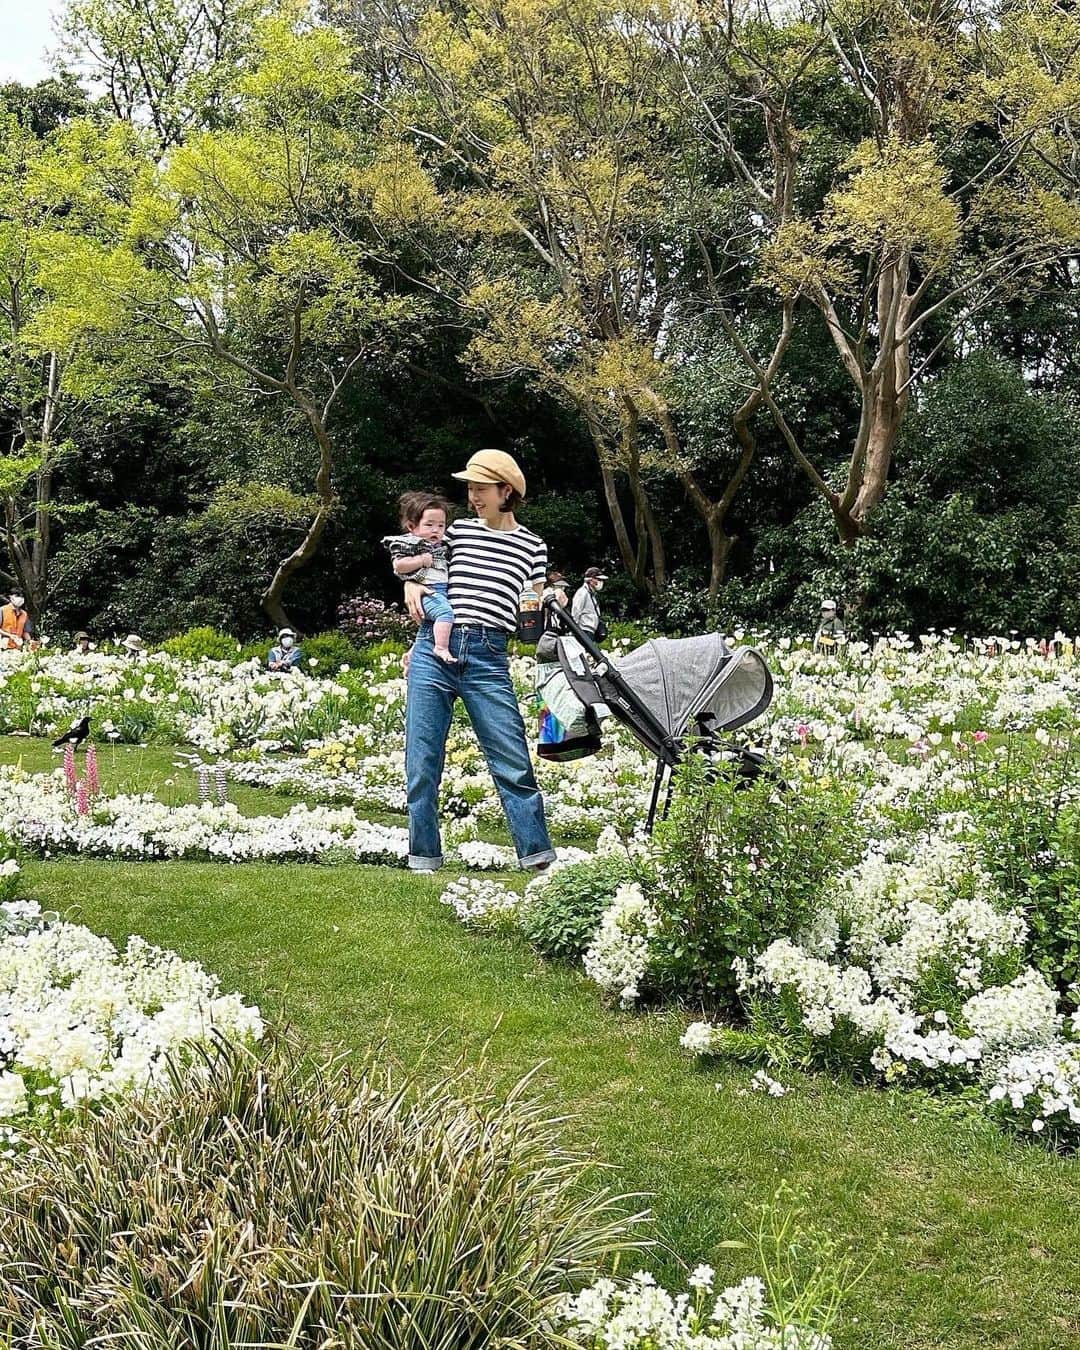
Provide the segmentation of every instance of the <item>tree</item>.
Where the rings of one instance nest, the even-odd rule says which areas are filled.
[[[52,528],[57,509],[56,478],[59,466],[76,449],[73,432],[81,410],[92,400],[124,398],[122,367],[113,359],[103,360],[95,343],[78,334],[55,332],[49,323],[46,279],[54,247],[66,247],[97,224],[56,197],[51,180],[51,146],[34,132],[32,115],[21,121],[12,113],[0,112],[0,381],[0,424],[6,437],[6,452],[0,459],[0,495],[5,543],[14,581],[25,594],[31,611],[40,616],[49,599]],[[30,98],[20,100],[8,86],[4,101],[25,111],[36,106]],[[39,116],[46,104],[37,102]]]
[[[116,117],[151,129],[159,154],[179,143],[193,130],[223,125],[231,119],[231,87],[237,65],[250,50],[255,21],[271,7],[264,0],[70,0],[62,19],[64,50],[94,84],[104,87],[109,107]]]
[[[431,4],[419,14],[390,1],[360,10],[368,59],[382,75],[376,94],[386,121],[386,151],[367,179],[374,215],[383,221],[389,255],[420,283],[453,300],[475,332],[468,354],[474,369],[491,378],[527,374],[576,410],[591,436],[620,555],[639,590],[657,592],[666,581],[665,544],[650,489],[661,477],[674,476],[709,536],[711,594],[717,594],[733,542],[726,519],[755,452],[749,422],[764,396],[755,388],[739,393],[732,411],[735,443],[691,450],[680,423],[672,376],[681,358],[673,333],[680,314],[694,309],[702,278],[696,230],[741,230],[680,119],[672,116],[668,56],[649,31],[650,7],[636,2],[540,0],[525,3]],[[632,510],[624,511],[619,482],[628,488]]]
[[[159,161],[153,141],[135,147],[133,177],[115,197],[116,225],[107,245],[81,239],[57,250],[49,270],[54,324],[101,333],[126,324],[124,340],[211,374],[228,389],[284,402],[308,444],[313,488],[309,518],[298,545],[279,561],[260,601],[276,625],[288,621],[283,596],[290,578],[314,557],[336,506],[333,420],[341,390],[357,373],[403,343],[417,319],[418,306],[409,299],[381,293],[366,263],[367,249],[351,205],[352,179],[368,152],[360,82],[352,70],[352,47],[342,34],[312,25],[286,11],[257,25],[252,63],[238,72],[230,89],[234,119],[223,129],[192,132]],[[76,165],[87,161],[84,125],[60,147]],[[94,177],[95,190],[109,192],[109,182]]]
[[[885,491],[896,443],[918,378],[988,304],[1038,285],[1042,270],[1078,247],[1080,222],[1074,195],[1047,180],[1062,124],[1077,106],[1080,21],[1069,9],[1035,0],[998,16],[955,0],[828,0],[778,24],[763,7],[748,14],[725,3],[706,9],[690,43],[668,23],[657,26],[658,38],[679,62],[687,105],[697,110],[698,126],[724,156],[755,207],[760,224],[756,246],[759,290],[772,295],[781,332],[789,327],[793,307],[810,304],[821,316],[859,401],[859,421],[839,487],[804,447],[777,399],[775,351],[761,360],[740,332],[739,313],[730,294],[717,294],[729,330],[796,462],[831,507],[841,539],[849,543],[862,534]],[[1038,100],[1017,97],[1044,32],[1072,55],[1043,72]]]

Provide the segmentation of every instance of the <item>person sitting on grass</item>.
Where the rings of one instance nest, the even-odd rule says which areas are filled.
[[[297,645],[295,631],[288,627],[284,627],[279,630],[277,644],[269,650],[267,661],[268,670],[275,672],[286,672],[299,666],[302,660],[302,648]]]
[[[16,591],[10,594],[9,602],[0,609],[0,650],[20,650],[25,646],[36,647],[34,624],[25,607],[25,600],[22,594]]]
[[[389,549],[394,572],[401,580],[418,583],[426,587],[422,600],[423,617],[432,624],[433,650],[436,657],[447,664],[456,662],[449,645],[455,615],[448,598],[449,578],[449,555],[445,539],[451,508],[446,500],[430,492],[405,492],[399,500],[400,522],[405,533],[383,537],[382,543]]]

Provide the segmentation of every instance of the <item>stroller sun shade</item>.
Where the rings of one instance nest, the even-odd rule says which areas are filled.
[[[772,679],[766,663],[757,651],[748,647],[732,653],[718,633],[689,638],[651,640],[614,663],[617,672],[670,738],[681,738],[692,718],[714,718],[717,730],[732,730],[754,720],[767,708],[772,698]]]

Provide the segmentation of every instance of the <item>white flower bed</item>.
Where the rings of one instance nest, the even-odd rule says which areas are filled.
[[[298,749],[308,740],[328,735],[344,720],[351,689],[341,682],[315,678],[297,672],[270,674],[259,662],[183,661],[160,652],[138,662],[117,655],[10,652],[0,666],[0,728],[50,734],[87,713],[92,717],[96,736],[106,740],[187,742],[211,754],[249,745],[271,749],[284,745]]]
[[[258,1009],[220,990],[219,981],[194,962],[130,936],[122,954],[109,941],[74,923],[48,922],[32,901],[0,905],[0,1117],[10,1125],[45,1120],[55,1111],[82,1101],[165,1086],[167,1057],[190,1057],[189,1043],[209,1045],[218,1037],[250,1043],[260,1039],[264,1028]]]
[[[558,1313],[559,1330],[574,1344],[593,1350],[829,1350],[832,1339],[810,1328],[776,1324],[767,1307],[765,1285],[758,1277],[748,1277],[735,1286],[711,1294],[714,1278],[712,1267],[698,1266],[689,1279],[690,1291],[673,1298],[646,1273],[638,1272],[626,1287],[606,1278],[563,1302]]]

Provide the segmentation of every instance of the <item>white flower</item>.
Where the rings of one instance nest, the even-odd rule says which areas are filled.
[[[24,1080],[20,1074],[6,1070],[0,1070],[0,1118],[9,1118],[24,1114],[27,1109],[27,1094]]]
[[[640,985],[647,972],[650,958],[649,939],[658,929],[658,918],[653,907],[646,899],[639,884],[635,882],[621,885],[603,916],[583,959],[585,973],[608,994],[617,994],[622,1005],[627,1008],[639,998]]]

